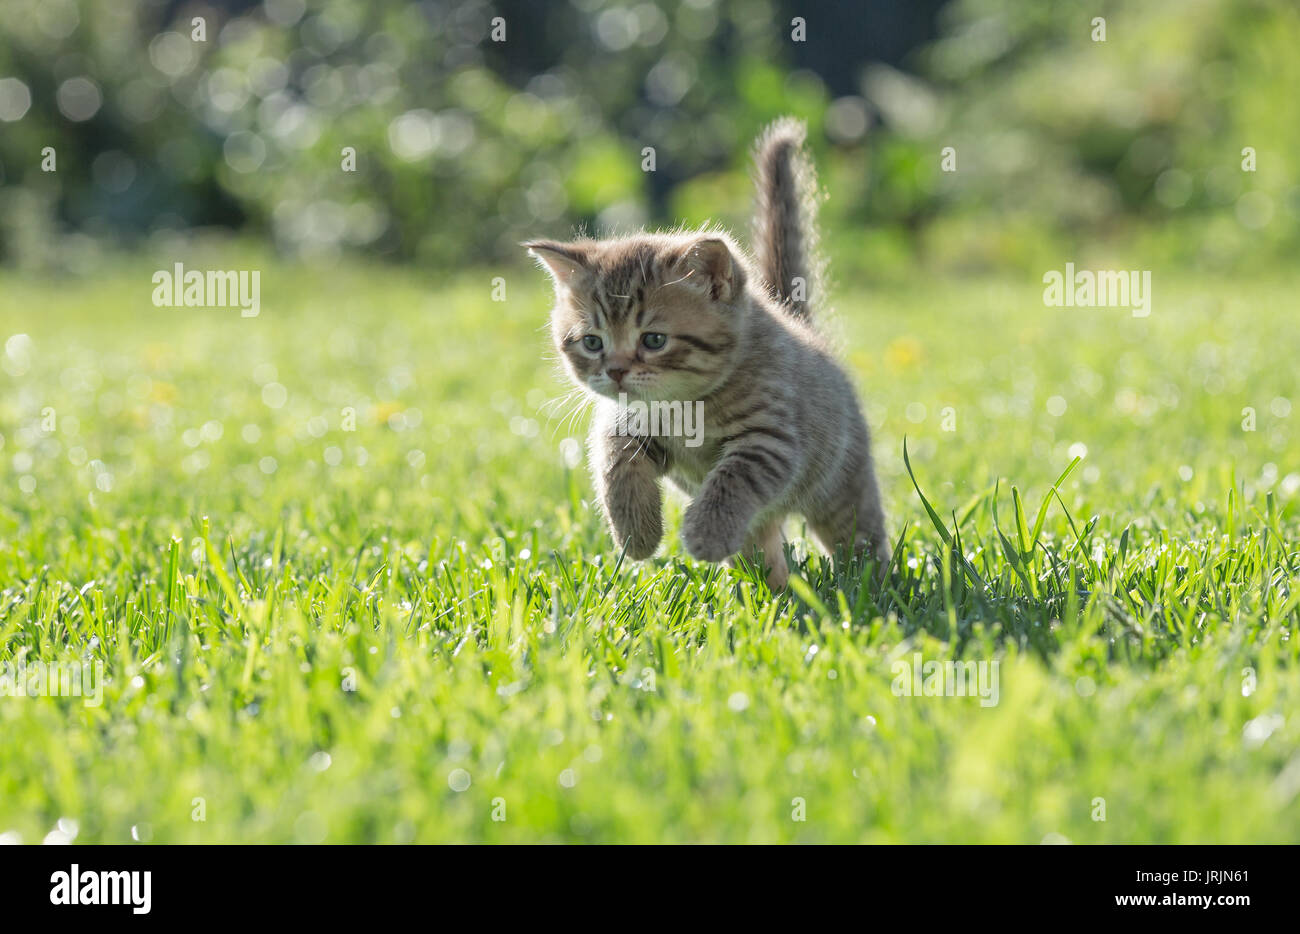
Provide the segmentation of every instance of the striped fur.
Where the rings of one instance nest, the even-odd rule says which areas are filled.
[[[589,450],[595,485],[616,545],[638,560],[652,555],[662,539],[661,478],[692,498],[684,518],[683,540],[691,556],[710,561],[761,554],[773,588],[783,587],[788,575],[782,548],[782,521],[790,514],[802,514],[824,548],[862,551],[882,563],[889,557],[884,518],[871,455],[869,433],[852,383],[784,290],[789,279],[815,270],[810,229],[790,222],[790,187],[780,177],[760,199],[759,222],[771,235],[757,261],[719,230],[644,234],[609,240],[536,241],[526,245],[555,281],[556,303],[551,316],[552,335],[570,378],[596,400]],[[704,430],[699,447],[670,435],[627,437],[620,433],[617,400],[622,392],[632,401],[703,401]],[[780,173],[793,157],[780,148],[796,137],[786,120],[767,132],[758,154]],[[645,334],[667,336],[661,348],[648,348]],[[771,174],[760,165],[759,186]]]

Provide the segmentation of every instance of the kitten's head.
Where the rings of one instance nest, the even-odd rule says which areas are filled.
[[[631,399],[692,401],[706,397],[728,373],[745,324],[745,271],[734,244],[721,233],[644,235],[614,240],[536,241],[524,244],[555,281],[556,303],[551,316],[552,334],[570,375],[578,386],[614,400],[623,392]]]

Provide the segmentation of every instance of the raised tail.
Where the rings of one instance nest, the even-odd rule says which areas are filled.
[[[754,237],[755,251],[761,274],[779,301],[796,317],[811,318],[812,303],[821,301],[823,266],[817,254],[816,200],[817,194],[815,171],[803,148],[807,129],[801,121],[786,116],[772,123],[759,138],[755,152],[755,179],[757,190]]]

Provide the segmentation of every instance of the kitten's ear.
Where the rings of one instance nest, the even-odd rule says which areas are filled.
[[[743,283],[741,270],[726,242],[718,238],[705,238],[695,243],[684,256],[682,264],[691,273],[688,282],[693,281],[715,301],[730,302],[739,294]]]
[[[583,249],[573,244],[567,244],[554,241],[529,241],[522,244],[537,261],[551,276],[558,292],[573,288],[574,282],[590,274],[586,264],[587,256]]]

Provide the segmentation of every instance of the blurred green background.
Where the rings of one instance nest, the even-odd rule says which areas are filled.
[[[1295,153],[1300,149],[1300,11],[1292,0],[1069,0],[1049,4],[1031,0],[852,0],[816,3],[752,0],[431,2],[327,0],[232,2],[2,0],[5,27],[0,36],[0,258],[12,265],[73,269],[92,265],[96,252],[215,229],[268,238],[284,257],[325,257],[360,251],[441,270],[513,257],[522,238],[715,219],[743,228],[750,198],[745,171],[750,141],[767,120],[790,111],[808,119],[828,199],[824,215],[836,272],[895,278],[919,265],[954,270],[1058,268],[1065,258],[1126,268],[1182,263],[1225,270],[1260,268],[1296,253],[1300,202]],[[58,171],[42,172],[42,148],[54,147]],[[943,148],[955,149],[956,172],[941,170]],[[1244,148],[1254,149],[1257,172],[1242,171]],[[344,147],[355,149],[355,173],[342,170]],[[655,172],[642,171],[644,147],[655,149]],[[1119,251],[1140,251],[1141,262],[1114,260]],[[495,16],[504,21],[505,42],[493,40]],[[1096,41],[1095,17],[1105,18],[1105,42]],[[792,39],[795,17],[803,20],[802,42]]]

